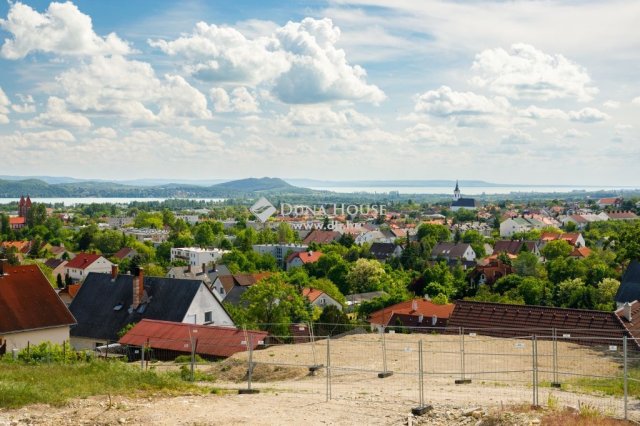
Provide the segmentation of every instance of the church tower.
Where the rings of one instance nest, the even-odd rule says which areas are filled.
[[[27,218],[29,211],[32,207],[32,203],[28,194],[26,200],[22,195],[20,201],[19,200],[18,213],[19,217]]]
[[[456,179],[456,185],[454,190],[454,194],[453,198],[455,202],[456,201],[460,199],[460,192],[458,182]]]

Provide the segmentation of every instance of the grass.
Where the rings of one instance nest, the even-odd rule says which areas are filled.
[[[55,405],[61,405],[73,398],[82,398],[94,395],[126,395],[147,396],[151,394],[159,394],[168,395],[190,393],[201,393],[205,390],[182,380],[179,373],[159,373],[152,371],[141,371],[138,367],[119,362],[107,362],[98,360],[93,362],[70,364],[61,364],[57,363],[32,365],[10,362],[0,362],[0,408],[17,408],[28,404],[41,403]]]
[[[594,393],[612,396],[624,396],[624,380],[622,376],[613,378],[593,378],[585,377],[573,379],[567,382],[566,389],[573,391],[578,391]],[[634,397],[640,397],[640,369],[630,369],[628,377],[628,395]],[[565,388],[563,383],[563,389]]]

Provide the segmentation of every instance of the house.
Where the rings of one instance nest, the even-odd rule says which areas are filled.
[[[241,303],[241,297],[248,288],[254,285],[263,279],[267,278],[273,274],[270,272],[260,272],[262,273],[244,274],[237,274],[219,275],[215,281],[214,281],[212,290],[218,299],[236,305]]]
[[[156,351],[156,359],[171,360],[180,355],[191,354],[193,348],[199,356],[208,359],[217,359],[226,358],[236,353],[248,351],[250,346],[253,351],[262,347],[269,333],[262,331],[244,330],[231,327],[204,325],[199,325],[148,319],[142,319],[118,341],[121,345],[144,346]]]
[[[69,306],[78,292],[81,286],[80,284],[70,284],[65,286],[65,287],[58,291],[58,295],[63,302],[64,302],[66,306]]]
[[[599,199],[596,203],[599,208],[612,207],[619,207],[622,205],[622,201],[623,201],[621,197],[606,197],[608,198],[603,198]]]
[[[71,259],[76,256],[75,255],[75,254],[71,252],[64,247],[64,245],[56,246],[47,245],[46,250],[50,253],[53,258],[60,259]]]
[[[541,229],[546,226],[543,222],[533,218],[519,217],[514,218],[510,218],[500,223],[500,236],[504,238],[507,237],[511,237],[514,233],[528,232],[535,229]]]
[[[628,211],[612,211],[606,213],[610,220],[634,220],[638,219],[638,217],[634,212]]]
[[[476,259],[476,254],[470,244],[464,243],[440,242],[435,245],[431,252],[431,258],[434,259],[442,258],[448,261],[458,260],[472,262]]]
[[[129,236],[133,236],[137,241],[144,242],[150,242],[156,245],[160,244],[167,241],[170,234],[169,230],[162,229],[140,228],[125,228],[123,231],[125,235]]]
[[[34,265],[16,266],[9,266],[7,261],[3,259],[0,262],[0,351],[11,351],[15,349],[22,349],[30,345],[36,345],[47,341],[58,344],[62,344],[69,339],[69,329],[76,321],[65,305],[56,294],[48,281],[38,267]]]
[[[61,259],[52,258],[46,260],[43,264],[52,270],[52,276],[57,279],[57,277],[59,274],[64,283],[65,271],[65,267],[68,262]]]
[[[462,198],[460,192],[458,181],[456,181],[456,185],[454,191],[453,201],[451,205],[451,211],[457,211],[461,209],[472,210],[477,210],[477,203],[475,199],[471,198]]]
[[[339,310],[343,310],[342,304],[334,299],[324,292],[320,290],[313,288],[303,288],[302,293],[303,297],[307,298],[312,305],[323,309],[327,306],[331,305],[336,306]]]
[[[581,259],[589,257],[590,254],[591,256],[592,250],[587,247],[577,247],[573,249],[573,251],[568,256],[577,259]]]
[[[540,241],[546,244],[551,241],[558,240],[563,240],[570,244],[571,246],[576,247],[585,247],[586,245],[585,241],[581,233],[565,233],[559,234],[551,232],[545,232],[541,234]]]
[[[493,258],[484,263],[476,265],[472,271],[468,274],[469,281],[472,286],[477,288],[481,285],[492,285],[499,279],[513,273],[513,269],[511,265],[507,264],[496,258]]]
[[[395,236],[390,236],[386,235],[380,230],[367,230],[359,234],[355,238],[355,243],[358,245],[362,245],[366,243],[391,243],[395,240]]]
[[[614,299],[619,309],[624,303],[629,302],[629,303],[640,299],[640,261],[636,259],[630,262],[625,271],[622,277],[620,285]]]
[[[336,231],[332,231],[315,229],[307,235],[305,239],[303,240],[303,244],[308,245],[312,243],[321,244],[327,244],[336,241],[342,237],[340,233]]]
[[[470,301],[456,301],[455,305],[447,326],[447,333],[457,334],[461,328],[467,333],[471,332],[489,336],[510,338],[536,334],[542,338],[549,339],[554,328],[559,336],[570,337],[572,342],[586,344],[610,344],[610,339],[615,338],[620,339],[624,336],[631,337],[634,343],[633,335],[625,326],[619,315],[613,312],[579,309],[574,309],[527,305],[520,305]]]
[[[377,260],[381,262],[385,262],[391,258],[401,256],[403,250],[402,246],[391,243],[374,242],[370,248],[370,252]]]
[[[218,265],[208,268],[206,264],[204,264],[200,267],[192,267],[191,265],[185,266],[178,266],[170,268],[165,277],[179,279],[194,279],[203,281],[210,289],[217,278],[219,274],[230,274],[226,266],[222,265]]]
[[[128,259],[129,260],[133,258],[134,256],[138,255],[138,253],[135,249],[127,247],[123,247],[123,248],[116,252],[113,256],[115,259],[122,260]]]
[[[212,249],[206,249],[194,247],[186,247],[182,248],[171,248],[170,258],[172,262],[180,259],[193,267],[199,267],[204,264],[208,264],[215,263],[221,259],[223,255],[229,253],[229,251],[216,248]]]
[[[368,321],[373,328],[378,328],[392,326],[435,328],[444,328],[446,325],[454,308],[453,304],[438,305],[428,300],[422,299],[415,299],[396,304],[375,312],[370,315]]]
[[[15,217],[13,216],[8,218],[9,220],[9,225],[12,230],[18,230],[26,226],[26,218],[24,217]]]
[[[22,261],[26,255],[30,252],[32,245],[31,241],[5,241],[0,243],[0,251],[3,253],[14,253],[18,260]]]
[[[118,268],[114,264],[111,274],[89,273],[69,308],[77,320],[77,324],[71,331],[71,345],[77,349],[89,349],[118,340],[118,333],[129,324],[134,324],[144,319],[149,319],[196,324],[210,324],[233,327],[234,323],[228,313],[206,285],[201,280],[182,280],[160,277],[145,277],[142,267],[137,276],[118,274]]]
[[[533,253],[537,256],[540,256],[540,243],[536,241],[508,240],[500,240],[495,242],[493,249],[493,254],[505,253],[511,255],[518,256],[521,251],[527,251]]]
[[[122,216],[118,216],[114,217],[110,217],[106,218],[108,226],[115,229],[118,229],[133,225],[134,221],[134,217]]]
[[[296,267],[300,267],[304,265],[314,263],[318,261],[323,254],[321,251],[313,251],[309,250],[309,251],[296,252],[292,253],[287,257],[286,262],[286,271]]]
[[[101,255],[88,253],[79,253],[64,266],[65,275],[68,275],[73,282],[83,281],[90,272],[101,273],[109,273],[113,265],[112,263]]]
[[[372,292],[359,293],[351,294],[346,296],[346,302],[347,306],[355,306],[360,304],[365,301],[369,301],[375,298],[383,297],[389,295],[383,291],[374,291]]]

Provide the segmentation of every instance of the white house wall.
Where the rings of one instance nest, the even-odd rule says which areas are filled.
[[[8,334],[4,335],[0,335],[0,340],[6,340],[6,349],[7,353],[11,352],[14,349],[21,349],[26,348],[28,344],[32,346],[37,345],[43,342],[49,342],[62,345],[64,342],[69,340],[69,326],[63,326],[44,329],[34,330]]]
[[[234,326],[233,322],[220,303],[212,293],[208,290],[204,284],[201,285],[188,310],[182,322],[187,323],[193,323],[194,314],[195,316],[195,324],[205,324],[205,312],[212,311],[212,324],[222,326]]]

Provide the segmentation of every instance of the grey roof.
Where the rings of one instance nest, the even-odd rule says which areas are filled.
[[[396,244],[392,243],[373,242],[370,248],[370,252],[376,259],[381,260],[385,260],[389,258],[393,253],[396,248]]]
[[[369,292],[352,294],[345,296],[347,302],[355,303],[359,303],[363,301],[367,301],[379,297],[385,296],[388,294],[383,291],[372,291],[374,292]]]
[[[432,250],[431,255],[434,258],[438,257],[453,258],[453,259],[463,257],[464,252],[471,246],[467,243],[442,242],[437,244]]]
[[[622,278],[620,286],[614,300],[619,303],[631,302],[636,300],[640,300],[640,262],[637,260],[633,260],[627,268]]]
[[[192,280],[155,277],[143,277],[145,292],[150,299],[142,315],[137,309],[129,313],[133,300],[133,275],[119,275],[113,282],[110,274],[96,273],[89,273],[69,308],[77,320],[77,325],[71,329],[71,336],[110,340],[117,340],[117,333],[129,323],[136,323],[144,318],[169,321],[182,322],[198,290],[204,284],[199,280]],[[122,303],[122,307],[119,311],[113,308]]]
[[[493,249],[495,253],[505,252],[514,255],[518,255],[524,246],[525,246],[528,251],[535,252],[539,244],[535,241],[508,240],[500,240],[495,242]]]
[[[476,207],[476,203],[475,199],[471,198],[459,198],[458,200],[454,200],[451,205],[453,207]]]
[[[226,297],[224,298],[224,302],[234,305],[246,305],[246,303],[242,301],[242,295],[251,287],[245,286],[235,285],[228,293]]]

